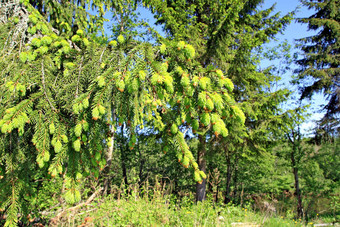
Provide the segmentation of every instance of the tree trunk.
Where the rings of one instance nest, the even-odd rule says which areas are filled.
[[[125,185],[128,185],[128,180],[127,176],[126,163],[125,165],[126,160],[125,149],[129,149],[126,147],[125,147],[123,143],[124,143],[124,123],[121,127],[121,139],[120,148],[121,164],[122,172]]]
[[[110,130],[110,134],[111,140],[110,147],[109,145],[106,159],[106,168],[105,172],[108,174],[104,181],[104,187],[103,194],[107,194],[111,180],[111,174],[110,176],[112,162],[112,158],[114,147],[114,142],[115,138],[114,136],[115,132],[114,123],[112,123]],[[115,122],[115,112],[113,104],[111,104],[111,114],[112,122]]]
[[[216,189],[216,194],[215,203],[217,204],[219,200],[219,184],[217,184]]]
[[[299,157],[301,153],[301,138],[300,127],[298,127],[298,131],[291,130],[291,134],[292,135],[288,134],[288,138],[292,146],[292,150],[290,154],[292,169],[294,175],[295,185],[295,192],[297,199],[297,218],[302,218],[303,216],[303,212],[302,201],[301,192],[299,186],[299,182],[298,167],[300,163],[300,159]]]
[[[205,159],[206,149],[205,143],[206,145],[205,136],[199,135],[199,142],[198,151],[197,162],[200,170],[206,173],[206,163]],[[196,183],[196,202],[202,201],[205,200],[206,194],[206,179],[203,179],[202,184]]]
[[[231,163],[231,157],[230,153],[228,149],[225,150],[227,150],[226,159],[227,164],[226,183],[226,187],[225,198],[224,203],[227,204],[231,201],[230,193],[231,181],[232,172]]]
[[[302,201],[301,192],[299,187],[299,183],[298,168],[296,166],[296,162],[294,152],[295,154],[295,148],[293,152],[291,152],[291,159],[293,168],[293,172],[295,181],[295,187],[298,204],[297,205],[297,212],[298,218],[301,218],[303,216]]]
[[[234,202],[234,204],[236,200],[238,187],[237,188],[238,180],[238,156],[236,153],[235,157],[234,170],[234,189],[232,195]]]
[[[139,155],[139,188],[142,189],[142,182],[144,182],[144,177],[142,176],[144,176],[143,172],[145,161],[143,156],[142,155],[140,148],[140,144],[139,143],[141,142],[138,142],[137,147]]]

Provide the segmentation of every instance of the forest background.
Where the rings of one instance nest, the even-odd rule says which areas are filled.
[[[15,0],[0,2],[0,44],[1,48],[0,115],[0,200],[1,224],[8,226],[30,224],[70,225],[94,223],[100,225],[228,225],[240,219],[270,226],[277,225],[310,224],[312,220],[339,222],[339,93],[339,0],[302,1],[303,18],[299,18],[299,11],[277,13],[271,2],[258,0],[220,1],[72,1],[68,2]],[[309,27],[310,32],[297,37],[295,33],[291,37],[299,39],[294,43],[284,40],[286,28],[297,21]],[[139,12],[148,12],[150,24],[143,17]],[[320,116],[310,129],[312,116]],[[318,94],[316,105],[312,100]]]

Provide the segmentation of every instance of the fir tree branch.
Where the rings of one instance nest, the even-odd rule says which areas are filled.
[[[41,65],[42,78],[42,82],[44,93],[44,94],[47,100],[53,111],[56,111],[55,107],[54,107],[49,99],[46,91],[45,80],[45,75],[44,64],[42,60]]]
[[[102,62],[102,58],[104,53],[106,49],[104,48],[100,56],[99,64],[100,63]]]
[[[75,96],[76,98],[78,97],[79,89],[79,83],[82,70],[83,63],[84,59],[84,54],[81,59],[79,70],[77,82],[76,92]]]

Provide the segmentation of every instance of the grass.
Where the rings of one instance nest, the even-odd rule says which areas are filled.
[[[59,220],[58,226],[210,226],[242,226],[234,223],[246,223],[250,226],[278,227],[282,226],[312,226],[317,223],[330,223],[332,219],[318,214],[306,224],[303,220],[297,220],[291,219],[292,215],[285,217],[269,212],[254,212],[251,205],[243,207],[230,204],[226,205],[222,203],[214,203],[211,197],[202,203],[194,204],[194,194],[190,192],[182,192],[181,196],[176,196],[170,191],[163,189],[157,183],[154,188],[146,184],[141,188],[137,185],[132,185],[126,188],[124,186],[112,188],[110,196],[98,196],[92,202],[81,208],[68,213]],[[39,220],[46,224],[59,213],[63,210],[73,206],[64,204],[62,207],[60,204],[52,208],[45,216],[40,216]]]
[[[78,226],[82,224],[87,224],[87,226],[238,226],[234,223],[248,223],[248,226],[266,226],[270,227],[281,226],[304,226],[301,222],[278,217],[268,216],[250,211],[246,209],[231,205],[226,206],[214,204],[208,200],[202,203],[194,204],[192,196],[185,198],[180,202],[178,202],[172,198],[168,197],[156,196],[152,198],[135,196],[132,195],[124,199],[117,199],[112,196],[108,196],[103,199],[99,199],[88,206],[84,209],[75,213],[69,213],[65,219],[59,224],[62,226]]]

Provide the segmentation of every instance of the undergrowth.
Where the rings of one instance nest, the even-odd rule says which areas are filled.
[[[132,184],[126,187],[123,183],[120,187],[113,185],[108,192],[108,195],[102,195],[103,191],[97,188],[96,193],[92,193],[95,187],[82,192],[88,198],[83,200],[82,199],[81,203],[67,204],[54,191],[44,196],[36,196],[45,201],[43,206],[37,206],[33,202],[31,205],[36,207],[36,212],[31,214],[27,217],[22,217],[20,223],[26,226],[40,224],[37,226],[76,226],[80,227],[91,226],[254,226],[266,226],[270,227],[281,226],[312,226],[316,223],[321,223],[326,222],[331,223],[333,219],[325,217],[321,214],[315,214],[311,221],[306,222],[300,219],[296,220],[291,216],[281,216],[281,214],[262,209],[257,209],[250,203],[243,203],[243,207],[231,204],[225,205],[221,199],[217,202],[210,193],[204,202],[195,203],[195,197],[193,192],[182,190],[178,193],[174,192],[172,185],[165,185],[165,183],[159,183],[156,178],[156,182],[154,186],[150,186],[147,180],[144,185]],[[0,221],[0,226],[4,220]],[[94,199],[89,200],[92,196]]]
[[[85,226],[233,226],[237,223],[246,223],[250,226],[266,226],[270,227],[279,226],[302,226],[303,224],[298,220],[289,220],[264,214],[257,213],[250,211],[246,208],[242,208],[232,205],[214,204],[210,198],[202,203],[195,204],[192,193],[179,201],[173,197],[154,194],[152,197],[146,195],[142,196],[133,193],[128,196],[123,197],[119,199],[112,195],[107,196],[101,199],[97,199],[93,202],[81,210],[76,212],[69,212],[58,226],[78,226],[82,224]]]

